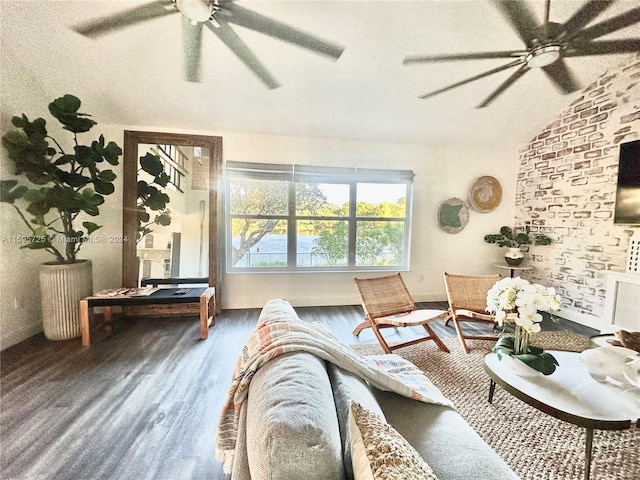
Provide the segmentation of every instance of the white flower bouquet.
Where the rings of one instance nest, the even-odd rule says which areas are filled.
[[[553,373],[558,364],[555,358],[538,347],[529,345],[529,334],[541,331],[542,318],[541,311],[552,313],[558,311],[561,304],[561,298],[556,292],[554,288],[531,283],[519,277],[500,279],[487,293],[487,311],[495,315],[498,323],[501,327],[507,322],[515,322],[514,335],[500,338],[493,350],[501,360],[502,355],[512,355],[536,370],[546,375]]]

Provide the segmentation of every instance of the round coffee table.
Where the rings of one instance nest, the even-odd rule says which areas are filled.
[[[495,354],[489,353],[484,356],[483,362],[484,368],[490,379],[489,402],[492,402],[496,384],[509,393],[526,403],[551,416],[586,429],[585,461],[585,480],[589,479],[591,462],[593,435],[594,430],[619,430],[628,429],[634,426],[640,429],[640,389],[634,388],[625,389],[609,383],[600,383],[592,379],[583,363],[579,360],[578,353],[573,352],[548,350],[558,360],[559,366],[554,373],[548,376],[521,377],[508,367],[506,362],[500,362]]]

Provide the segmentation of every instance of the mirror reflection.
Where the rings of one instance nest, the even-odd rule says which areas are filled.
[[[136,217],[137,216],[136,254],[139,261],[137,278],[171,278],[207,277],[209,273],[208,245],[209,237],[209,178],[211,153],[209,147],[189,145],[140,143],[138,149]]]

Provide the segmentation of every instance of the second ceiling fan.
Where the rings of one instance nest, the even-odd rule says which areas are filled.
[[[240,37],[236,33],[230,24],[238,25],[290,43],[336,60],[345,51],[343,47],[237,5],[233,0],[158,0],[109,16],[100,18],[72,28],[79,33],[92,38],[147,21],[168,15],[178,13],[182,13],[182,31],[186,80],[193,82],[200,82],[200,64],[203,26],[215,35],[270,89],[280,87],[279,83]]]
[[[464,60],[509,58],[508,63],[418,97],[428,98],[493,74],[512,68],[517,67],[514,73],[510,76],[476,108],[484,108],[523,75],[533,68],[541,68],[553,82],[565,93],[572,93],[580,88],[576,80],[564,61],[565,57],[570,57],[640,52],[640,38],[636,38],[592,41],[595,39],[640,22],[640,6],[619,15],[587,27],[590,22],[602,13],[612,4],[614,0],[589,0],[563,24],[549,21],[550,7],[550,0],[546,0],[543,24],[539,26],[534,16],[522,0],[494,0],[500,10],[515,29],[525,45],[525,49],[490,52],[466,53],[446,55],[406,56],[402,64],[412,64]]]

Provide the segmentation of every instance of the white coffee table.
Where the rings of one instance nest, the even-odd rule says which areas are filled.
[[[624,388],[608,383],[600,383],[592,379],[583,363],[579,360],[578,353],[573,352],[549,351],[558,361],[559,366],[554,373],[548,376],[520,377],[493,353],[485,354],[483,362],[485,371],[490,376],[489,402],[492,402],[496,384],[514,396],[541,411],[558,419],[586,428],[585,465],[585,480],[589,479],[591,462],[593,435],[594,430],[621,430],[635,427],[640,429],[640,388]]]

